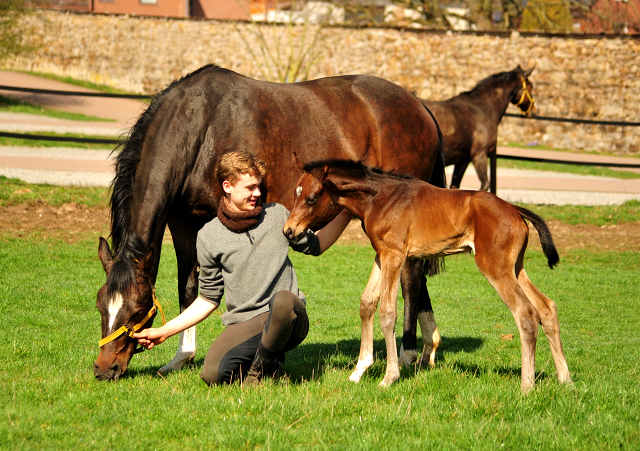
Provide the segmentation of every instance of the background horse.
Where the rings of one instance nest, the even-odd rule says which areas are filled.
[[[535,109],[532,94],[533,85],[528,78],[534,68],[524,71],[519,66],[512,71],[495,74],[479,82],[473,89],[441,102],[421,100],[435,115],[443,134],[445,142],[445,165],[455,165],[450,188],[459,188],[461,181],[469,162],[473,162],[476,171],[481,183],[480,189],[485,191],[489,190],[490,185],[487,173],[487,156],[496,150],[498,126],[510,103],[517,105],[524,116],[533,116]]]
[[[158,270],[163,236],[167,223],[171,232],[178,263],[178,291],[181,311],[197,297],[198,273],[195,242],[198,230],[215,216],[222,191],[216,181],[214,170],[219,157],[230,150],[246,150],[265,160],[268,167],[263,194],[265,202],[278,202],[290,209],[293,204],[295,183],[303,171],[296,164],[327,158],[345,158],[362,160],[372,165],[405,172],[445,187],[442,136],[432,115],[414,95],[392,83],[372,76],[344,76],[290,84],[278,84],[254,80],[215,66],[206,66],[168,86],[156,96],[132,129],[117,158],[111,198],[111,232],[113,251],[102,237],[98,253],[107,276],[106,284],[98,291],[97,307],[101,314],[103,344],[94,366],[94,374],[99,380],[116,379],[126,370],[137,343],[127,335],[133,327],[149,327],[152,321],[144,320],[154,305],[152,293]],[[416,355],[416,318],[433,317],[422,263],[408,265],[403,272],[403,294],[407,303],[404,347],[414,360]],[[195,327],[181,333],[177,355],[161,371],[180,368],[195,355]],[[422,336],[426,346],[436,332],[435,328]],[[111,341],[109,337],[117,330],[125,331]]]
[[[476,266],[496,290],[513,315],[520,333],[522,354],[522,375],[521,388],[524,393],[533,387],[535,378],[535,349],[539,322],[548,336],[559,382],[568,383],[571,379],[561,343],[556,304],[537,289],[528,277],[523,267],[524,254],[527,246],[529,229],[524,219],[530,220],[539,233],[543,251],[551,268],[560,260],[546,224],[540,217],[528,210],[508,203],[489,192],[441,189],[416,179],[375,172],[359,163],[339,162],[309,164],[298,183],[297,198],[290,216],[284,226],[284,234],[291,239],[296,239],[337,205],[347,208],[362,220],[368,237],[377,253],[378,277],[371,280],[367,290],[369,297],[361,300],[362,340],[358,364],[350,379],[357,382],[373,361],[373,316],[380,298],[380,319],[387,350],[387,371],[380,385],[387,386],[399,378],[395,333],[397,293],[401,268],[407,259],[428,258],[474,251]]]

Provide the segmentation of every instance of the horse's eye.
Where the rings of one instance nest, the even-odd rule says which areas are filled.
[[[308,205],[312,205],[316,203],[317,199],[318,198],[314,195],[311,195],[306,201],[306,202]]]

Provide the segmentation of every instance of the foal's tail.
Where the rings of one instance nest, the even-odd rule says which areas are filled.
[[[538,232],[542,248],[544,253],[547,258],[549,267],[552,269],[557,265],[560,259],[556,248],[553,242],[552,236],[545,222],[541,217],[527,209],[520,207],[514,205],[514,206],[522,217],[530,221]]]
[[[428,107],[422,103],[431,116],[436,126],[438,142],[437,145],[437,154],[432,173],[428,183],[437,187],[443,188],[447,187],[444,158],[445,148],[443,135],[435,117]],[[439,274],[441,270],[444,270],[445,264],[444,258],[434,258],[424,261],[425,272],[429,276],[433,276]]]

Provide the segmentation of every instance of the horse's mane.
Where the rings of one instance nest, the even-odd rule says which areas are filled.
[[[469,91],[465,92],[465,94],[469,94],[489,84],[497,84],[507,82],[511,82],[516,80],[519,74],[517,69],[511,71],[494,74],[487,77],[476,84],[476,86]]]
[[[116,259],[108,279],[108,289],[109,293],[120,292],[129,287],[135,277],[131,261],[142,259],[148,251],[147,246],[131,227],[131,207],[133,200],[133,184],[140,158],[140,152],[150,126],[156,113],[172,90],[184,80],[206,69],[219,66],[210,64],[202,67],[178,80],[172,81],[168,86],[153,97],[148,107],[140,116],[129,132],[124,142],[118,145],[112,153],[121,149],[115,160],[115,176],[110,185],[111,193],[110,205],[112,249]]]
[[[343,159],[329,159],[327,160],[315,161],[304,165],[303,170],[306,172],[310,172],[321,167],[328,166],[341,169],[346,169],[348,170],[353,169],[361,171],[364,176],[370,176],[381,175],[401,179],[414,179],[415,177],[409,174],[396,172],[393,170],[389,171],[385,171],[377,167],[370,167],[364,164],[363,162]]]

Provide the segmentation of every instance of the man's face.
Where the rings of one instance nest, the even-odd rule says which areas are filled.
[[[225,191],[229,209],[233,211],[250,211],[255,209],[257,201],[261,194],[259,186],[261,182],[261,179],[252,174],[242,174],[234,185],[231,185],[226,179],[222,185],[224,191]]]

